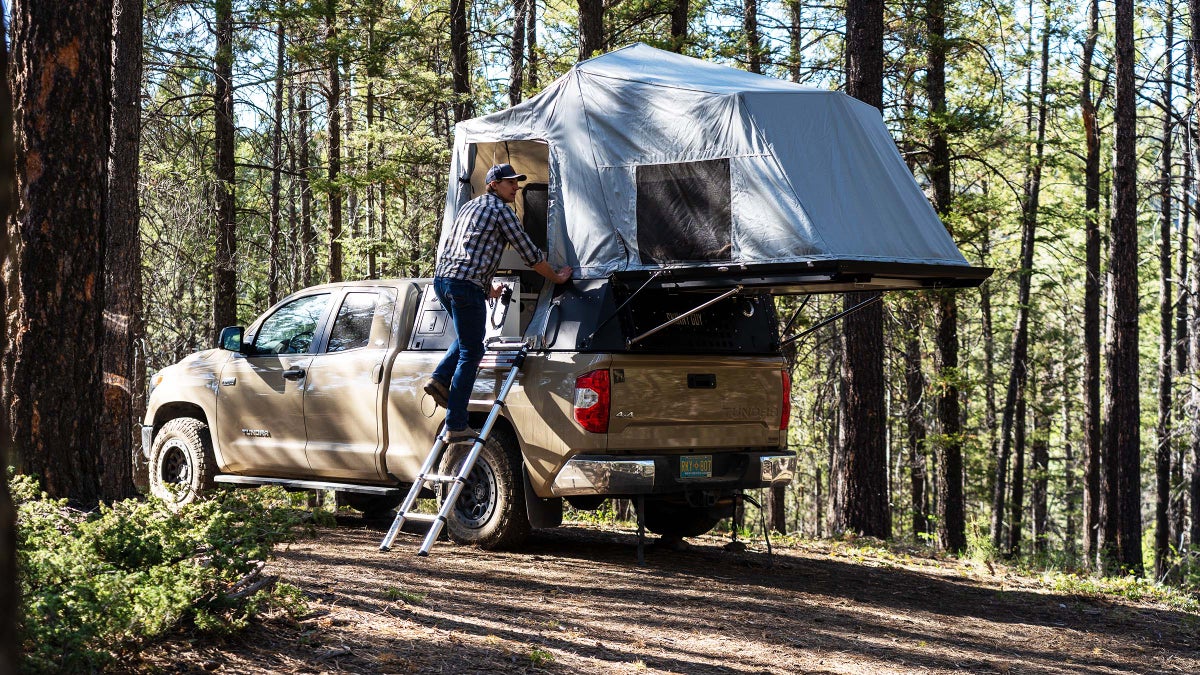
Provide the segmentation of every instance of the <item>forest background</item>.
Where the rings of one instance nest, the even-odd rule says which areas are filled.
[[[1015,4],[932,0],[883,3],[880,107],[901,153],[971,264],[997,270],[979,290],[889,294],[877,311],[822,329],[791,352],[793,395],[789,445],[798,452],[798,476],[791,486],[763,496],[772,530],[819,538],[848,531],[1026,560],[1033,565],[1132,573],[1195,587],[1199,573],[1189,550],[1200,534],[1200,243],[1193,223],[1196,137],[1194,25],[1200,2],[1090,3],[1082,7],[1053,0]],[[57,349],[53,338],[35,344],[38,238],[26,227],[28,208],[11,221],[4,243],[9,294],[4,383],[17,467],[40,476],[47,492],[87,505],[132,494],[137,480],[131,464],[148,375],[211,342],[220,326],[243,325],[294,289],[331,280],[430,275],[440,228],[453,124],[527,99],[582,58],[637,42],[817,87],[855,91],[854,9],[862,3],[624,0],[410,3],[391,0],[157,0],[113,4],[102,26],[114,66],[100,53],[89,61],[99,87],[111,87],[111,132],[63,134],[75,155],[96,154],[107,167],[106,223],[90,246],[85,232],[59,233],[104,269],[104,336],[90,353]],[[103,412],[64,419],[24,392],[59,385],[67,400],[79,381],[104,381]],[[14,13],[13,68],[18,128],[43,105],[63,105],[31,95],[20,13]],[[793,333],[844,307],[842,297],[780,298],[780,315]],[[864,322],[880,342],[867,358],[879,381],[855,376]],[[867,431],[850,400],[876,401]],[[102,448],[94,465],[81,467],[78,445]],[[80,261],[57,257],[58,270]]]

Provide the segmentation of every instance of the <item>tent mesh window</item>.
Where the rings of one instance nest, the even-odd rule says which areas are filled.
[[[775,354],[780,349],[777,316],[773,300],[767,293],[728,298],[663,329],[633,346],[634,351],[678,353],[712,353]],[[647,291],[637,295],[621,314],[622,328],[627,339],[632,339],[665,323],[710,300],[714,296],[704,293],[674,293],[659,291]],[[628,289],[620,289],[615,299],[622,304],[628,296]]]
[[[732,260],[731,231],[732,220],[730,170],[728,158],[693,162],[636,166],[636,212],[639,255],[643,264],[659,264],[679,262],[727,262]]]
[[[547,250],[547,221],[548,187],[547,183],[528,183],[522,188],[523,202],[523,228],[537,247],[543,251]]]

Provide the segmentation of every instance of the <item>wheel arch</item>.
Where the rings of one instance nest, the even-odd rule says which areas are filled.
[[[542,498],[537,495],[532,484],[529,460],[524,451],[523,442],[512,421],[505,415],[499,415],[493,428],[493,433],[499,429],[508,434],[516,445],[521,458],[521,475],[513,478],[523,483],[524,499],[524,508],[531,525],[536,528],[551,528],[561,526],[563,511],[562,498]],[[469,421],[473,428],[481,429],[489,413],[479,412],[470,412]]]
[[[219,470],[223,469],[224,463],[222,459],[221,451],[217,443],[216,435],[213,431],[214,420],[201,405],[186,401],[171,401],[160,405],[155,412],[153,420],[153,434],[151,438],[155,438],[163,426],[172,420],[179,418],[194,418],[206,424],[209,429],[209,438],[212,445],[214,457]]]

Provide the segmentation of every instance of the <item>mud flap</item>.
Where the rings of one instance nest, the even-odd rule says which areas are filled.
[[[522,476],[524,484],[524,492],[526,509],[529,522],[532,528],[551,528],[561,526],[563,515],[562,498],[541,499],[535,495],[530,482],[526,468],[522,466]]]

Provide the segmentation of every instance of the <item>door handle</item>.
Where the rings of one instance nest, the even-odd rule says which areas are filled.
[[[282,375],[284,379],[293,380],[298,380],[303,378],[306,374],[304,368],[294,368],[283,371]]]

